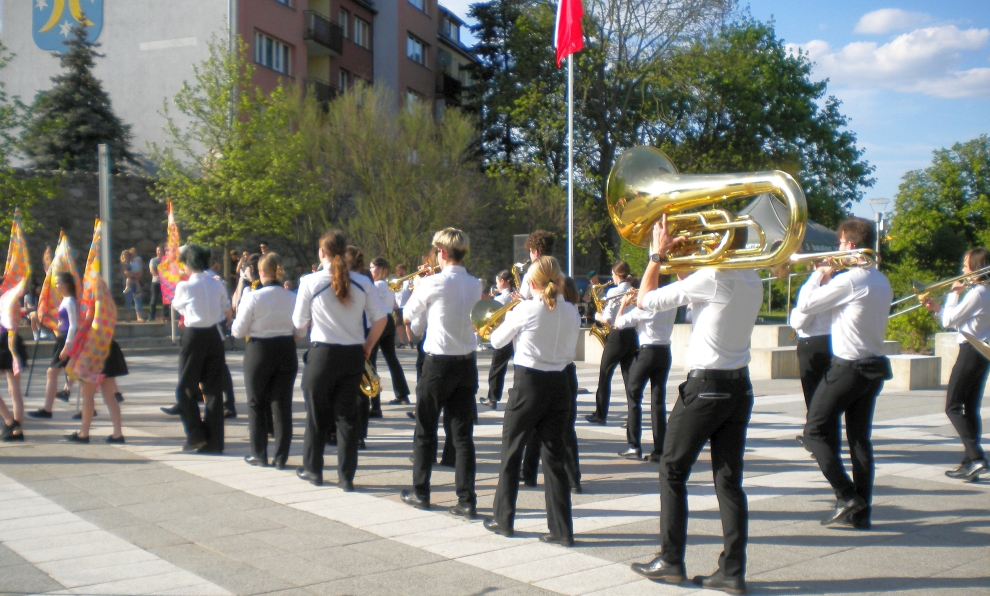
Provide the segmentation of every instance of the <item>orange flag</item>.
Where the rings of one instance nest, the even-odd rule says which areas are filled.
[[[61,231],[58,244],[48,269],[38,302],[38,316],[40,323],[54,331],[58,328],[58,308],[63,298],[57,289],[57,278],[58,274],[67,272],[71,274],[75,281],[75,285],[78,289],[81,285],[66,235]]]
[[[182,280],[182,270],[180,266],[178,256],[180,245],[179,231],[174,216],[171,201],[168,201],[168,214],[166,255],[160,262],[158,266],[160,286],[161,286],[162,304],[171,305],[177,283]]]
[[[117,311],[110,292],[103,278],[101,258],[102,230],[101,222],[98,218],[95,225],[94,234],[82,282],[82,292],[79,301],[79,327],[72,345],[69,349],[70,360],[65,370],[70,377],[91,383],[101,382],[105,359],[109,352],[117,319]]]
[[[13,220],[6,263],[3,279],[0,283],[0,323],[7,331],[7,338],[11,353],[14,355],[12,369],[14,374],[19,373],[21,364],[15,354],[14,343],[20,316],[20,299],[23,294],[30,275],[30,266],[27,248],[20,223],[19,213],[15,212]]]

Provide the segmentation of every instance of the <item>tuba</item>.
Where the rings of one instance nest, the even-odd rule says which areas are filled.
[[[522,301],[521,299],[513,299],[504,306],[494,299],[480,300],[472,309],[471,317],[474,328],[478,335],[482,340],[489,341],[492,332],[504,321],[505,315]]]
[[[374,368],[367,359],[365,362],[365,371],[361,378],[361,380],[359,388],[362,394],[369,397],[373,397],[379,394],[381,389],[380,377],[379,377]]]
[[[683,273],[706,267],[729,269],[771,268],[786,261],[802,244],[807,220],[807,203],[802,189],[790,175],[780,170],[733,174],[681,175],[663,152],[651,147],[639,146],[627,150],[617,161],[609,175],[606,191],[606,201],[612,223],[622,237],[634,245],[649,247],[653,225],[665,215],[673,235],[685,238],[660,265],[661,274]],[[709,207],[716,202],[752,197],[768,192],[786,204],[788,212],[784,239],[770,246],[761,227],[748,216],[736,216],[724,209]],[[737,248],[736,235],[747,231],[755,232],[760,242],[753,248]]]

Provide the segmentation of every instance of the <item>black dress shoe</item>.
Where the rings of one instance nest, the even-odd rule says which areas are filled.
[[[725,577],[720,570],[714,573],[710,576],[695,576],[691,581],[696,585],[709,589],[722,591],[730,594],[739,595],[746,594],[747,590],[745,582],[742,577]]]
[[[52,412],[44,410],[43,408],[39,408],[38,410],[26,413],[30,417],[35,418],[52,419]]]
[[[673,564],[665,562],[659,555],[648,563],[632,563],[630,567],[636,573],[655,581],[660,581],[670,583],[680,583],[686,579],[686,572],[683,563],[679,564]]]
[[[88,436],[84,437],[79,436],[78,431],[77,431],[65,437],[66,441],[87,444],[91,441]]]
[[[455,462],[441,458],[440,463],[439,461],[438,465],[451,468],[455,468]]]
[[[12,424],[8,426],[5,425],[3,430],[0,434],[0,440],[7,442],[23,440],[23,431],[19,434],[14,434],[17,430],[22,429],[21,425],[18,421],[14,420]]]
[[[275,461],[274,466],[276,470],[283,470],[287,469],[288,466],[286,462],[276,462]]]
[[[76,412],[72,417],[73,420],[81,420],[82,418],[82,412]],[[94,418],[98,416],[98,411],[94,409],[93,415],[93,419]]]
[[[224,419],[230,419],[237,418],[237,415],[236,410],[232,409],[225,409],[224,412]]]
[[[628,425],[627,421],[623,421],[620,425],[620,428],[625,429],[629,426]]]
[[[196,452],[200,454],[209,455],[223,455],[223,448],[218,448],[205,446],[200,448]]]
[[[114,397],[118,403],[121,403],[125,401],[124,397],[123,397],[122,393],[118,392],[114,392]]]
[[[312,472],[307,471],[304,467],[298,467],[296,470],[297,477],[312,484],[316,486],[322,486],[322,478]]]
[[[263,467],[268,467],[268,463],[267,458],[262,458],[251,455],[244,455],[244,461],[250,465],[254,466]]]
[[[378,409],[380,410],[370,410],[369,415],[369,419],[376,418],[374,419],[379,419],[383,418],[383,414],[382,410]]]
[[[182,451],[187,452],[196,451],[208,444],[207,443],[206,439],[187,443],[183,446]]]
[[[528,487],[533,488],[537,486],[537,481],[536,479],[532,479],[524,478],[525,479],[521,479],[521,481],[524,485]]]
[[[946,472],[947,476],[967,482],[974,482],[978,480],[981,475],[990,473],[990,467],[986,459],[979,459],[965,465],[961,465],[955,470]]]
[[[345,492],[354,492],[355,488],[352,481],[344,480],[338,480],[337,485],[338,488]]]
[[[125,439],[123,435],[119,437],[115,437],[111,435],[107,437],[106,442],[112,444],[125,444]]]
[[[589,423],[601,425],[607,424],[604,418],[599,418],[596,414],[585,415],[585,418]]]
[[[858,512],[867,508],[867,505],[861,497],[856,496],[846,501],[837,501],[833,514],[821,521],[821,525],[826,526],[841,524],[851,525],[851,516]]]
[[[408,418],[415,420],[416,418],[416,416],[414,412],[407,411],[406,414]]]
[[[178,404],[170,407],[161,407],[160,410],[164,413],[168,415],[177,416],[180,414],[180,408]]]
[[[549,533],[540,534],[539,539],[541,542],[560,545],[566,547],[572,547],[575,543],[573,537],[568,538],[556,537]]]
[[[651,453],[643,459],[651,463],[659,463],[663,453]]]
[[[358,444],[358,448],[363,450],[367,448],[365,439],[359,439]]]
[[[64,402],[68,402],[71,394],[70,390],[66,390],[62,389],[56,393],[56,398]]]
[[[798,435],[795,437],[795,441],[798,445],[802,447],[807,448],[807,447],[803,433],[802,435]]]
[[[640,449],[634,447],[630,447],[623,451],[617,453],[618,456],[625,459],[636,460],[638,461],[642,459],[642,454]]]
[[[387,403],[390,405],[409,405],[410,403],[409,398],[394,398]]]
[[[422,499],[412,490],[401,490],[400,497],[403,502],[418,509],[426,510],[430,509],[430,504],[429,499]]]
[[[493,401],[485,397],[479,398],[479,404],[489,407],[492,410],[497,410],[497,406],[498,402],[497,401]]]
[[[447,510],[452,515],[469,519],[474,519],[476,516],[476,507],[473,505],[462,504],[458,503]]]
[[[510,537],[514,535],[514,530],[511,528],[505,528],[499,525],[497,521],[493,518],[486,518],[483,523],[484,528],[494,533],[505,536]]]
[[[583,493],[583,489],[581,484],[579,482],[578,484],[571,486],[570,489],[571,493],[578,494]]]

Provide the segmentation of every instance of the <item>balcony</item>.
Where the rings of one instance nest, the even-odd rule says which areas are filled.
[[[343,49],[343,32],[340,26],[332,22],[326,17],[316,11],[304,10],[305,29],[303,38],[310,56],[341,56]]]
[[[305,83],[306,94],[313,97],[326,109],[329,103],[337,96],[339,92],[338,88],[326,81],[317,78],[307,77]]]
[[[461,82],[457,79],[444,72],[438,72],[437,77],[436,94],[443,97],[449,103],[455,105],[460,105],[461,94],[463,86]]]

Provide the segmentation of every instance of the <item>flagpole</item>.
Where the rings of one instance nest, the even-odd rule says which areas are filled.
[[[567,207],[568,229],[568,276],[573,278],[574,274],[574,225],[573,216],[573,53],[567,56],[568,64],[568,132],[567,141],[568,163],[568,192]]]

